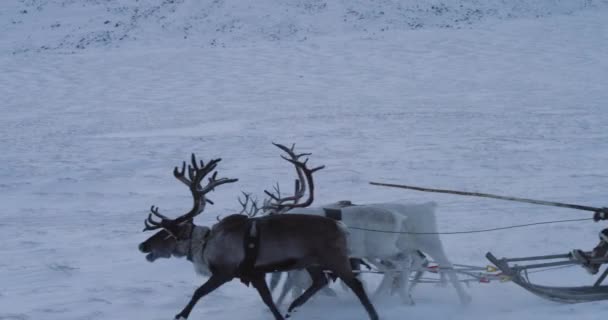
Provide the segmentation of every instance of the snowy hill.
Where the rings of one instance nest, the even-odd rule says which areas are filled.
[[[143,1],[121,0],[31,0],[27,1],[5,0],[0,15],[0,27],[5,35],[0,38],[0,46],[4,51],[15,52],[50,50],[70,52],[91,47],[118,47],[134,43],[204,46],[222,46],[264,41],[302,41],[321,36],[341,36],[353,34],[359,37],[376,38],[389,30],[404,30],[434,28],[463,28],[486,21],[520,18],[546,17],[605,7],[608,0],[486,0],[462,0],[458,1],[426,0],[387,1],[355,0],[328,1],[324,0],[261,0],[257,1],[225,0],[202,1],[196,0],[149,0]]]
[[[182,308],[202,280],[186,260],[161,260],[149,264],[136,246],[150,234],[140,232],[149,207],[157,204],[163,213],[173,216],[187,211],[191,202],[186,189],[172,177],[172,168],[194,152],[203,159],[222,157],[220,176],[239,178],[239,183],[220,187],[209,197],[215,201],[196,221],[206,225],[239,208],[236,198],[242,189],[259,195],[276,182],[291,187],[294,173],[269,142],[296,143],[301,152],[312,152],[311,164],[327,166],[316,175],[317,205],[347,198],[359,203],[401,200],[412,202],[436,201],[439,231],[461,231],[559,219],[588,218],[591,214],[571,210],[380,188],[367,184],[371,180],[502,194],[606,207],[608,182],[608,8],[605,0],[449,1],[160,1],[92,0],[86,1],[2,0],[0,4],[0,241],[0,320],[170,319]],[[560,305],[542,300],[509,283],[471,285],[472,305],[463,308],[452,290],[422,285],[414,291],[415,307],[401,305],[396,297],[374,302],[383,320],[418,318],[466,320],[497,319],[598,319],[606,316],[607,303]],[[490,250],[500,257],[562,253],[574,248],[592,249],[604,225],[583,221],[477,234],[443,236],[448,256],[456,263],[486,265],[484,254]],[[270,314],[252,289],[233,282],[201,300],[190,319],[249,320],[270,319]],[[337,298],[317,297],[298,312],[293,319],[365,319],[363,310],[351,293],[340,291]],[[577,267],[533,274],[535,281],[553,285],[582,285],[594,280]],[[379,277],[368,276],[368,285],[373,288]]]

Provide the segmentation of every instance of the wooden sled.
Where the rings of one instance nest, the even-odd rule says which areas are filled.
[[[509,277],[511,281],[528,291],[540,297],[553,301],[564,303],[576,303],[605,300],[608,300],[608,285],[602,285],[602,283],[608,275],[608,268],[603,272],[592,286],[564,287],[559,287],[540,285],[531,283],[527,275],[527,270],[533,269],[572,265],[581,265],[583,262],[574,259],[571,254],[563,254],[517,258],[505,258],[497,259],[492,253],[488,252],[485,257],[498,268],[505,275]],[[520,262],[538,261],[539,260],[554,260],[550,262],[535,263],[522,265],[509,265],[509,263]],[[592,258],[589,262],[603,264],[608,262],[608,258]]]

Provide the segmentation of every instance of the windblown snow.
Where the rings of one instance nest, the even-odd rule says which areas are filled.
[[[462,231],[549,220],[592,217],[588,212],[375,187],[368,184],[370,180],[501,194],[605,207],[608,184],[608,1],[600,0],[325,1],[321,0],[202,1],[186,0],[4,0],[0,5],[0,198],[3,212],[0,221],[0,319],[172,319],[203,281],[186,260],[161,260],[149,264],[136,246],[150,234],[140,232],[151,204],[158,205],[164,214],[175,216],[190,209],[189,191],[171,176],[173,168],[194,153],[205,159],[222,157],[219,176],[239,178],[239,183],[219,187],[209,197],[215,202],[196,221],[205,225],[240,208],[236,200],[242,189],[259,195],[278,181],[286,191],[293,185],[294,171],[270,142],[295,143],[298,150],[313,153],[309,163],[327,166],[316,174],[316,205],[346,199],[361,203],[399,200],[414,203],[436,201],[439,231]],[[413,293],[416,306],[403,306],[393,297],[373,301],[382,319],[600,319],[608,310],[605,302],[562,306],[536,297],[508,282],[471,285],[472,305],[460,306],[454,290],[421,284]],[[591,249],[604,225],[586,221],[466,235],[446,235],[442,238],[451,262],[484,266],[488,250],[500,257],[564,253],[574,248]],[[273,318],[254,290],[234,281],[199,301],[190,319],[268,319]],[[336,287],[338,298],[318,296],[300,309],[293,319],[366,319],[366,314],[352,293]],[[588,285],[595,279],[576,267],[534,274],[536,282],[553,285]],[[380,278],[366,275],[368,289],[372,290]]]

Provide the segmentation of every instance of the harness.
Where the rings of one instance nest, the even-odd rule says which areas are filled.
[[[259,218],[250,218],[244,223],[248,224],[245,228],[246,231],[243,243],[244,253],[245,255],[243,260],[239,265],[236,271],[236,275],[244,284],[249,285],[252,278],[256,276],[254,269],[259,254],[260,236],[260,231],[257,222]],[[340,201],[339,204],[340,208],[323,208],[326,217],[338,221],[342,220],[342,208],[354,205],[348,201]]]
[[[260,232],[258,227],[256,218],[252,218],[247,221],[248,226],[246,228],[247,232],[244,238],[244,244],[243,242],[245,256],[243,260],[240,264],[237,270],[237,274],[238,276],[244,284],[248,285],[251,280],[249,279],[255,274],[251,271],[253,270],[259,254]]]
[[[342,209],[347,207],[356,206],[355,204],[348,200],[342,200],[337,202],[337,204],[338,208],[323,208],[324,213],[326,217],[337,221],[341,221],[342,219]]]
[[[342,219],[342,211],[341,209],[327,208],[323,208],[325,216],[328,218],[338,221],[341,221]]]

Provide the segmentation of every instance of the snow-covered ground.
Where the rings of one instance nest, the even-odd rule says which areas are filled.
[[[122,0],[3,0],[0,12],[0,28],[6,36],[0,36],[0,44],[6,51],[15,53],[49,51],[76,52],[91,48],[106,48],[123,47],[134,42],[138,44],[204,47],[208,46],[231,47],[249,43],[286,42],[291,44],[306,41],[320,36],[343,37],[346,33],[361,38],[382,38],[385,32],[437,28],[465,28],[489,21],[545,17],[574,13],[583,10],[594,10],[608,5],[608,0],[402,0],[258,0],[254,1],[232,0],[148,0],[144,1]]]
[[[286,1],[281,7],[271,0],[257,2],[215,1],[205,5],[220,8],[203,16],[195,1],[158,1],[161,8],[175,6],[169,17],[135,15],[155,6],[129,1],[2,1],[0,13],[0,196],[0,319],[170,319],[184,306],[195,287],[203,283],[186,260],[164,260],[149,264],[136,246],[150,234],[140,232],[150,204],[157,204],[165,214],[181,214],[191,205],[187,190],[172,177],[171,170],[192,152],[204,158],[221,157],[220,175],[240,178],[237,184],[222,186],[210,197],[217,203],[196,220],[203,225],[237,209],[240,189],[260,193],[277,181],[291,187],[292,169],[270,142],[295,143],[300,151],[312,152],[311,163],[328,166],[316,175],[318,204],[347,198],[359,203],[401,200],[414,202],[437,201],[440,231],[460,231],[555,219],[590,217],[589,213],[488,200],[419,193],[369,186],[370,180],[496,193],[599,206],[606,205],[608,182],[608,10],[605,1],[515,1],[507,6],[503,1],[453,1],[442,15],[426,12],[441,1],[427,1],[417,7],[388,1],[363,1],[327,3],[323,1]],[[451,290],[427,286],[415,289],[416,307],[400,306],[396,298],[375,302],[382,319],[599,319],[608,309],[606,302],[564,306],[544,301],[509,283],[472,285],[473,304],[463,308]],[[481,234],[443,236],[446,249],[453,262],[484,265],[487,250],[499,256],[558,253],[594,246],[602,224],[579,222]],[[235,282],[205,297],[192,312],[191,319],[268,319],[272,317],[253,290]],[[365,312],[350,292],[343,292],[337,299],[319,297],[302,307],[294,319],[365,319]],[[124,39],[78,46],[79,38],[136,16]],[[535,279],[550,284],[584,284],[594,280],[576,267],[540,275]],[[272,37],[265,26],[292,20],[296,30],[291,36]],[[206,30],[215,23],[239,20],[235,33]],[[334,21],[349,10],[387,14]],[[454,23],[468,11],[477,8],[484,14],[473,21]],[[192,23],[191,36],[182,42],[181,28]],[[407,22],[424,21],[418,28]],[[370,287],[379,279],[369,276]]]

